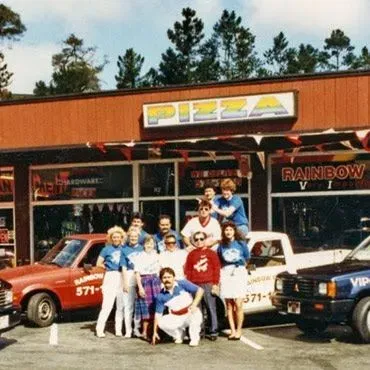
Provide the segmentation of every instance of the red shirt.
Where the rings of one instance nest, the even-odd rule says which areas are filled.
[[[189,253],[185,264],[184,269],[185,275],[188,280],[196,284],[205,284],[210,283],[216,285],[219,283],[220,277],[220,264],[218,256],[215,252],[208,248],[202,249],[197,248]]]

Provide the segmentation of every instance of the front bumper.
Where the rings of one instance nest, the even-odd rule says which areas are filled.
[[[4,309],[0,309],[0,333],[2,333],[9,330],[15,326],[19,323],[21,319],[21,315],[20,310],[16,309],[12,307],[13,308]]]
[[[340,300],[327,300],[312,298],[313,299],[285,296],[278,294],[274,294],[272,297],[272,303],[277,309],[281,313],[290,315],[291,317],[324,320],[330,323],[348,321],[355,305],[355,301],[350,299]],[[288,302],[299,303],[300,309],[298,313],[288,312]]]

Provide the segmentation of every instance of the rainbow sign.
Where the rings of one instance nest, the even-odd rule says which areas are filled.
[[[234,97],[219,98],[188,101],[171,102],[152,104],[146,104],[143,107],[144,123],[144,128],[156,128],[172,126],[194,125],[235,121],[244,121],[267,120],[296,117],[296,92],[285,92],[283,93],[275,93]]]

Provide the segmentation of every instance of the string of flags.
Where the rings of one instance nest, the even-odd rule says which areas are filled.
[[[335,144],[341,144],[344,148],[352,150],[360,150],[355,145],[355,141],[361,144],[362,148],[370,153],[370,129],[358,130],[335,131],[333,128],[317,133],[287,134],[255,134],[219,136],[215,137],[206,137],[176,140],[172,140],[142,141],[136,142],[132,139],[130,142],[118,143],[87,143],[87,147],[98,149],[102,154],[106,154],[111,150],[118,150],[127,161],[132,161],[134,152],[147,151],[148,157],[152,159],[161,158],[164,152],[178,155],[184,160],[184,168],[188,165],[190,154],[202,152],[208,156],[213,162],[217,162],[217,152],[232,155],[239,163],[240,167],[244,166],[246,156],[252,154],[257,157],[263,169],[265,169],[266,165],[265,149],[260,145],[268,138],[278,138],[283,139],[284,144],[291,146],[268,151],[269,153],[273,152],[282,157],[288,158],[292,164],[294,159],[301,150],[313,149],[321,152],[325,152],[328,145]],[[236,150],[226,149],[222,147],[222,143],[232,144],[238,139],[252,138],[255,144],[253,148]],[[323,142],[314,144],[310,143],[305,144],[305,137],[315,138],[317,135],[327,135],[332,136],[327,139],[324,137]],[[201,144],[210,142],[215,141],[219,143],[218,150],[211,150]],[[335,137],[343,134],[347,136],[347,140],[339,139]],[[180,148],[182,144],[185,148]],[[194,147],[188,148],[189,145]]]

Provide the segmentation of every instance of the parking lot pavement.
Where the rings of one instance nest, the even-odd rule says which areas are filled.
[[[94,336],[95,321],[84,321],[80,322],[61,322],[56,325],[57,337],[51,328],[29,328],[21,325],[0,337],[0,369],[84,369],[88,368],[101,369],[124,369],[128,368],[145,369],[276,369],[331,369],[370,368],[370,346],[358,344],[349,327],[337,327],[329,328],[328,332],[316,338],[305,337],[291,324],[268,325],[258,326],[247,326],[243,331],[243,336],[240,342],[228,341],[226,337],[220,337],[215,343],[203,339],[198,347],[192,348],[186,344],[176,345],[172,343],[163,343],[153,346],[138,339],[127,339],[114,337],[112,327],[108,327],[106,338],[101,339]],[[55,345],[50,345],[50,339],[54,339]]]

